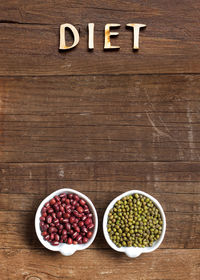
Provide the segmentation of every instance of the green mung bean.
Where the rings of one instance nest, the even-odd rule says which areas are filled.
[[[149,247],[153,246],[153,242],[159,239],[162,232],[162,226],[163,222],[159,210],[151,200],[145,196],[137,193],[132,195],[126,196],[116,202],[114,206],[110,211],[108,216],[107,229],[110,237],[117,247]]]

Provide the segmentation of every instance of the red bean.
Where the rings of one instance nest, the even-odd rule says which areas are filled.
[[[65,227],[68,233],[71,229],[71,224],[70,223],[66,223],[65,226]]]
[[[87,238],[91,239],[90,238],[92,237],[93,233],[94,232],[89,231],[87,234]]]
[[[56,246],[60,245],[59,244],[59,242],[57,241],[53,241],[52,240],[51,245]]]
[[[62,230],[64,227],[61,223],[59,226],[59,230]]]
[[[82,240],[82,236],[80,235],[79,234],[76,238],[76,240],[79,244],[80,240]]]
[[[64,220],[63,218],[63,223],[68,223],[69,221],[68,217],[67,219],[66,217]]]
[[[61,212],[64,212],[64,208],[61,204],[59,208]]]
[[[56,217],[56,213],[54,212],[50,215],[55,219]]]
[[[73,217],[72,215],[69,220],[69,221],[71,224],[74,223],[75,219],[74,215]]]
[[[71,245],[73,241],[72,238],[69,237],[67,241],[67,243]]]
[[[44,204],[46,205],[45,206],[46,208],[50,206],[50,203],[48,202]]]
[[[57,232],[58,231],[57,228],[52,226],[52,228],[51,226],[48,230],[49,233]]]
[[[64,240],[66,243],[67,238],[67,235],[62,235],[63,242]]]
[[[76,206],[77,205],[77,201],[75,200],[74,199],[71,203],[72,206]]]
[[[54,206],[54,208],[57,213],[60,209],[58,205]]]
[[[65,210],[71,209],[71,205],[69,204],[68,203],[65,207]]]
[[[58,218],[54,218],[53,222],[56,224],[57,223],[59,223],[59,219]]]
[[[54,212],[53,208],[48,208],[47,211],[49,214]]]
[[[69,219],[70,217],[70,213],[63,213],[63,218],[65,218]]]
[[[90,211],[89,208],[85,208],[87,209],[84,209],[84,213],[87,214],[89,214]]]
[[[67,235],[67,230],[65,229],[62,230],[62,235]]]
[[[74,200],[79,201],[79,196],[76,194],[74,194],[73,197]]]
[[[73,239],[77,239],[75,238],[79,235],[78,232],[74,232],[72,236]]]
[[[82,228],[81,226],[81,231],[87,233],[88,233],[88,231],[86,227],[84,225]]]
[[[65,202],[66,200],[66,198],[64,196],[61,200],[61,202]]]
[[[44,224],[42,228],[43,231],[47,231],[49,227],[49,225],[48,224]]]
[[[43,227],[45,223],[42,221],[40,221],[40,227]]]
[[[56,203],[56,201],[53,197],[50,201],[50,205],[52,205]]]
[[[55,240],[54,239],[55,234],[53,233],[51,233],[50,238],[51,240]]]
[[[80,205],[84,206],[86,204],[85,200],[81,199],[80,198],[79,204],[80,202]]]
[[[79,215],[78,211],[74,210],[73,212],[74,216],[79,217]]]
[[[42,213],[46,212],[47,208],[45,207],[43,207],[41,211]]]
[[[47,235],[43,238],[48,241],[50,239],[50,235]]]
[[[57,202],[60,201],[60,197],[56,195],[54,198],[55,198]]]
[[[67,205],[70,205],[70,201],[71,200],[67,199],[65,201]]]
[[[85,224],[83,223],[85,222],[81,221],[78,223],[79,227],[81,227]]]
[[[94,224],[92,223],[93,224],[90,224],[86,227],[90,230],[94,228]]]
[[[70,217],[70,213],[64,213],[63,216],[64,218],[69,219]]]
[[[85,215],[83,216],[82,217],[82,221],[85,221],[87,218],[87,216]]]
[[[58,241],[60,240],[60,236],[57,234],[55,234],[54,238],[57,242]]]
[[[80,232],[80,228],[77,226],[73,228],[75,229],[74,230],[79,233]]]
[[[76,208],[79,213],[83,213],[84,209],[80,206]]]
[[[55,227],[58,228],[59,228],[60,224],[59,222],[57,223],[55,223]]]
[[[52,222],[52,216],[48,215],[46,218],[46,222],[49,224],[53,223]]]
[[[57,218],[61,218],[62,216],[62,212],[60,211],[58,212],[57,212],[56,216]]]
[[[85,225],[87,225],[87,226],[92,223],[92,219],[91,218],[87,218],[85,221]]]
[[[83,239],[83,243],[87,243],[88,242],[88,238],[84,237]]]
[[[91,231],[95,226],[93,222],[93,216],[89,208],[84,199],[75,194],[67,194],[63,193],[58,196],[56,196],[44,205],[41,211],[40,223],[41,233],[45,240],[48,240],[53,246],[59,245],[59,241],[61,243],[65,242],[69,244],[78,244],[87,243],[89,238],[93,235],[93,232]]]
[[[45,212],[43,213],[42,214],[43,217],[47,217],[47,213]]]
[[[66,197],[66,193],[63,193],[58,196],[61,198]]]

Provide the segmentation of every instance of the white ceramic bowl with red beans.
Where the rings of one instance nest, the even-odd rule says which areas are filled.
[[[123,193],[111,201],[106,210],[104,214],[103,221],[103,230],[104,236],[106,240],[110,247],[116,251],[125,253],[128,257],[133,258],[135,258],[139,256],[143,253],[148,253],[152,252],[158,248],[162,242],[164,238],[166,230],[166,219],[164,211],[160,203],[153,197],[147,193],[144,192],[139,190],[132,190]],[[136,247],[120,247],[120,248],[115,245],[110,238],[107,229],[108,216],[110,211],[114,206],[116,202],[126,196],[132,195],[138,193],[148,198],[153,202],[160,212],[163,223],[161,236],[158,240],[154,242],[152,247],[146,247],[142,248]]]
[[[83,250],[89,247],[95,239],[98,227],[98,218],[96,210],[91,200],[85,195],[73,189],[65,188],[56,191],[47,196],[40,204],[36,212],[35,219],[35,230],[38,238],[43,245],[45,247],[50,250],[59,252],[65,256],[69,256],[73,254],[79,250]],[[70,208],[68,204],[72,205],[71,213],[68,209]],[[51,240],[51,233],[54,238],[55,239]],[[66,225],[62,220],[66,219]],[[68,198],[71,194],[74,195],[70,198]],[[73,229],[74,221],[76,224]],[[71,229],[73,233],[69,234]],[[70,212],[70,216],[66,214]],[[49,234],[50,228],[52,232]],[[70,225],[70,218],[72,223]],[[64,230],[69,227],[70,229]],[[62,236],[63,230],[65,231]],[[53,214],[51,209],[53,209]],[[75,238],[70,238],[73,236]],[[62,239],[64,236],[64,240]]]

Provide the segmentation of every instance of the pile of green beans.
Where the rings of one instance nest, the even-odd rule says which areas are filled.
[[[143,195],[137,193],[132,195],[126,196],[116,202],[113,208],[109,211],[107,226],[107,230],[111,239],[117,247],[149,247],[153,246],[153,242],[159,239],[162,231],[162,225],[163,223],[160,212],[153,202],[147,197]]]

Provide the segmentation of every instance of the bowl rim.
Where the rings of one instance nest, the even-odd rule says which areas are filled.
[[[52,251],[59,251],[63,254],[65,255],[70,255],[74,253],[75,251],[79,250],[83,250],[89,247],[93,242],[96,236],[98,228],[98,217],[96,209],[94,205],[90,199],[84,194],[74,189],[68,188],[63,188],[55,191],[50,194],[43,199],[39,205],[36,211],[35,218],[35,231],[38,238],[42,245],[48,249]],[[61,243],[60,242],[58,246],[55,246],[51,245],[48,241],[44,240],[43,236],[41,235],[40,222],[41,211],[45,203],[49,201],[55,196],[60,194],[63,193],[70,193],[77,194],[79,197],[84,199],[87,203],[89,207],[93,214],[95,226],[93,232],[93,234],[91,238],[87,243],[83,244],[76,244],[78,245],[71,244]],[[66,253],[67,248],[70,251],[69,254]]]
[[[106,209],[104,213],[103,222],[103,230],[104,236],[107,242],[111,248],[119,252],[121,252],[128,253],[125,251],[129,251],[132,249],[137,249],[138,253],[137,256],[138,256],[142,253],[146,253],[151,252],[155,250],[159,247],[163,240],[165,235],[166,229],[166,219],[164,211],[161,205],[158,201],[158,200],[149,194],[143,191],[139,190],[130,190],[121,194],[113,199],[109,204]],[[159,210],[160,211],[163,223],[161,236],[160,237],[157,241],[154,241],[154,243],[152,247],[146,247],[142,248],[138,247],[117,247],[111,240],[107,231],[107,223],[109,211],[111,210],[116,202],[125,196],[127,196],[136,193],[141,194],[147,197],[152,200]]]

